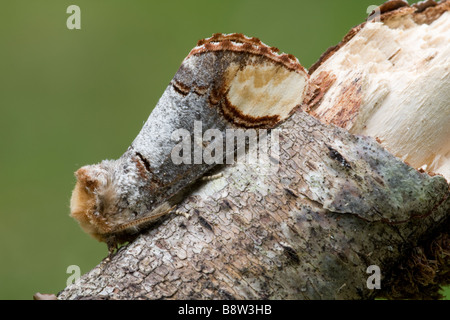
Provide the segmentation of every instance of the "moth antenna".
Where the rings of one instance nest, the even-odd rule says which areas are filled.
[[[203,181],[210,181],[218,179],[222,177],[223,177],[223,173],[219,173],[219,174],[207,176],[204,176],[200,179]]]
[[[140,228],[138,227],[148,223],[154,221],[163,216],[169,213],[175,209],[177,205],[167,208],[168,204],[169,203],[164,203],[164,204],[152,211],[148,213],[148,216],[128,222],[129,223],[124,223],[118,226],[113,229],[112,233],[118,233],[133,228]],[[139,231],[138,229],[135,231]]]

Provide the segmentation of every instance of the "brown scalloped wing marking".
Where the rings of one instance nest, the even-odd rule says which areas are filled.
[[[222,74],[217,73],[218,77],[210,92],[209,101],[211,106],[218,107],[226,120],[240,127],[251,128],[262,127],[271,128],[288,117],[303,101],[308,79],[308,74],[293,55],[285,54],[278,54],[277,48],[267,46],[258,39],[247,37],[241,34],[232,34],[228,35],[214,34],[211,38],[200,40],[197,47],[193,49],[187,58],[205,53],[222,51],[230,53],[220,57],[228,61]],[[235,54],[242,54],[242,59]]]
[[[247,37],[244,35],[239,33],[229,34],[228,34],[217,33],[212,35],[212,37],[204,39],[198,41],[197,46],[201,46],[207,43],[219,42],[227,40],[242,43],[246,43],[253,44],[258,46],[262,46],[263,44],[258,38],[252,37]],[[277,52],[279,51],[278,49],[273,47],[272,49]]]
[[[292,55],[283,53],[278,55],[279,49],[277,48],[268,46],[255,37],[248,37],[242,34],[235,33],[233,34],[214,34],[212,37],[204,39],[198,41],[197,47],[191,50],[188,57],[206,52],[217,51],[224,51],[245,52],[251,54],[264,56],[278,63],[282,64],[289,69],[306,72],[304,68],[298,61],[296,57]]]
[[[422,1],[414,4],[412,5],[415,9],[416,7],[416,13],[420,13],[426,10],[427,8],[435,6],[439,4],[433,0],[425,0],[427,1]]]
[[[409,7],[409,3],[407,1],[401,0],[390,0],[379,6],[380,12],[381,14],[388,12],[393,11],[405,6]]]
[[[222,107],[222,111],[225,118],[229,121],[239,126],[247,128],[269,128],[274,127],[277,123],[281,121],[280,116],[276,115],[271,116],[267,115],[258,117],[255,117],[245,114],[232,104],[230,103],[228,99],[225,99],[224,104]]]
[[[186,96],[190,91],[190,87],[182,83],[183,82],[173,80],[171,83],[174,89],[180,94],[184,96]]]

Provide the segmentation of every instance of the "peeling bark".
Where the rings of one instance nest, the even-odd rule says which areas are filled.
[[[333,69],[340,54],[367,31],[402,33],[400,26],[418,22],[427,24],[433,33],[433,25],[440,26],[450,19],[448,1],[428,8],[403,6],[386,7],[379,25],[364,24],[353,29],[343,43],[328,52],[313,69],[309,95],[303,106],[279,126],[280,153],[278,171],[274,174],[270,169],[270,163],[249,163],[242,161],[216,169],[224,175],[215,180],[197,182],[179,204],[177,210],[189,214],[190,218],[179,215],[167,215],[128,245],[121,248],[111,261],[100,264],[81,278],[79,285],[71,285],[58,294],[58,299],[339,299],[372,299],[381,291],[367,289],[367,268],[374,264],[381,268],[382,285],[393,284],[399,275],[399,264],[408,268],[408,258],[418,256],[417,247],[449,233],[450,209],[449,185],[444,177],[417,170],[392,154],[389,147],[384,148],[372,137],[357,135],[348,127],[357,122],[362,129],[367,118],[354,120],[375,102],[370,97],[383,95],[378,88],[378,78],[369,73],[360,75],[359,80],[345,84],[342,79],[350,79],[361,70],[348,68],[347,73]],[[449,91],[448,80],[449,60],[444,56],[439,62],[443,66],[441,86],[431,93],[426,86],[411,86],[410,96],[421,95],[423,104],[439,102],[448,109],[448,101],[442,100]],[[398,78],[386,76],[385,83],[390,95],[408,94],[408,88],[396,85]],[[437,73],[420,67],[414,72],[424,82]],[[367,37],[366,49],[379,44],[375,37]],[[438,253],[444,256],[442,264],[449,266],[445,248]],[[448,241],[438,240],[440,248],[448,246]],[[327,120],[321,115],[330,113],[334,115]],[[387,63],[384,57],[373,64]],[[384,30],[389,25],[395,25],[394,29]],[[395,51],[386,55],[395,56]]]

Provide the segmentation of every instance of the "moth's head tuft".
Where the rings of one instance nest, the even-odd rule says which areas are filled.
[[[108,161],[105,161],[100,164],[82,167],[75,174],[77,182],[73,191],[70,204],[71,210],[70,216],[77,220],[84,231],[100,241],[105,241],[106,236],[111,230],[111,224],[108,220],[108,216],[117,211],[118,197],[113,186],[113,172],[110,167]]]

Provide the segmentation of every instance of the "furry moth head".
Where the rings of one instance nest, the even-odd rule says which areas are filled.
[[[106,160],[99,164],[80,168],[76,173],[77,182],[71,198],[71,216],[79,221],[81,227],[95,238],[104,242],[106,237],[113,232],[116,227],[135,219],[131,206],[124,206],[120,203],[122,198],[127,197],[127,195],[122,195],[123,189],[120,183],[120,170],[117,162]],[[136,178],[132,175],[127,175],[130,184]]]
[[[141,227],[170,209],[170,200],[212,168],[214,164],[173,163],[171,153],[178,142],[172,135],[176,130],[185,129],[192,137],[194,121],[201,122],[203,131],[214,127],[224,133],[228,128],[273,128],[289,117],[303,101],[308,84],[308,74],[293,55],[278,54],[278,49],[266,45],[256,38],[250,38],[240,34],[215,34],[210,38],[201,40],[185,59],[135,140],[121,158],[113,161],[105,160],[99,164],[83,167],[76,172],[77,182],[71,198],[71,216],[76,219],[84,230],[98,240],[107,242],[113,234],[137,232]]]

